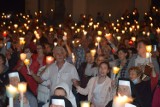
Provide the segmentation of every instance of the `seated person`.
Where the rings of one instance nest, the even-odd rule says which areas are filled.
[[[24,99],[23,97],[24,100],[23,101],[24,107],[38,107],[37,101],[35,97],[34,97],[32,93],[27,90],[27,91],[24,95]],[[17,87],[19,82],[20,82],[20,76],[18,72],[13,72],[8,74],[9,78],[9,83],[15,87]],[[19,95],[17,96],[19,97],[15,97],[14,102],[14,107],[20,107],[20,99],[21,99]]]

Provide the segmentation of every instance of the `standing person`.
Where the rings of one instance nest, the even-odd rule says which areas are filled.
[[[152,63],[153,63],[154,68],[157,73],[159,74],[160,70],[159,72],[159,65],[156,59],[151,57],[151,63],[149,60],[150,58],[146,58],[146,47],[148,44],[148,42],[144,40],[140,40],[139,42],[138,40],[137,48],[138,54],[134,55],[133,56],[130,60],[128,64],[127,71],[128,71],[130,67],[135,66],[137,66],[143,69],[147,64]],[[129,73],[127,77],[129,78]]]
[[[137,67],[131,67],[129,70],[129,75],[131,80],[135,85],[135,87],[136,91],[140,98],[142,103],[142,107],[153,107],[151,106],[152,100],[152,96],[156,86],[157,86],[158,80],[158,76],[155,72],[152,64],[152,70],[150,76],[151,79],[147,81],[143,81],[141,78],[143,74],[142,70]]]
[[[109,72],[109,66],[108,62],[103,62],[99,65],[99,69],[98,76],[94,77],[91,78],[88,83],[86,87],[87,88],[82,88],[78,85],[76,83],[77,92],[83,95],[88,95],[88,101],[89,101],[93,104],[90,104],[94,107],[105,107],[105,105],[107,105],[109,101],[111,101],[113,97],[111,82],[111,80],[108,76]]]
[[[23,75],[27,82],[30,89],[34,94],[36,97],[37,93],[37,89],[38,85],[36,81],[34,79],[29,73],[26,66],[23,61],[20,60],[17,64],[13,70],[19,71],[18,72],[22,75]],[[30,49],[31,48],[27,48],[27,46],[24,50],[24,52],[27,56],[27,59],[31,60],[30,61],[29,67],[30,71],[35,73],[36,75],[37,73],[39,68],[39,64],[36,59],[35,61],[32,56],[33,54]]]
[[[58,46],[53,49],[53,56],[54,56],[56,60],[55,63],[51,64],[45,71],[43,75],[41,77],[42,82],[45,81],[50,80],[51,84],[51,87],[50,88],[52,93],[57,84],[62,83],[60,82],[65,82],[69,87],[72,91],[72,87],[73,83],[77,83],[79,81],[79,77],[76,69],[73,65],[69,63],[65,60],[66,56],[66,52],[64,48],[59,46]]]

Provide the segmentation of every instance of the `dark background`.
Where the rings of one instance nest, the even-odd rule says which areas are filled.
[[[13,13],[23,12],[24,14],[25,10],[25,0],[0,0],[0,10],[1,14],[3,12],[15,12]]]

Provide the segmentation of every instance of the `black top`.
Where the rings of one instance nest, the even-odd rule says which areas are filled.
[[[150,81],[143,81],[135,85],[135,88],[141,102],[142,106],[143,107],[151,107],[152,98],[152,94],[151,90]]]
[[[8,75],[9,71],[8,73],[8,68],[9,67],[5,66],[4,70],[1,74],[0,72],[0,83],[4,85],[7,85],[9,83],[8,80]]]

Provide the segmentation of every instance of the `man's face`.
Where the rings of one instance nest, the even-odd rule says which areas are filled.
[[[54,57],[55,57],[57,62],[61,62],[64,61],[65,57],[66,57],[65,53],[61,50],[58,50],[54,52]]]

